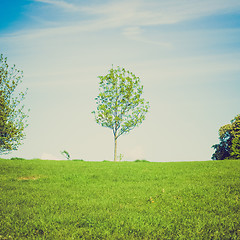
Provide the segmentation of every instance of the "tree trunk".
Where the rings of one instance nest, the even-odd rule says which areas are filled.
[[[117,161],[117,139],[114,135],[114,161]]]

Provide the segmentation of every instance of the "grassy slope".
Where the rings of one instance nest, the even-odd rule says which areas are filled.
[[[240,161],[220,161],[173,163],[144,163],[124,162],[120,163],[104,162],[96,162],[21,160],[17,161],[9,160],[0,160],[0,239],[77,239],[81,237],[88,239],[172,239],[240,239],[240,223],[239,219],[240,213]]]

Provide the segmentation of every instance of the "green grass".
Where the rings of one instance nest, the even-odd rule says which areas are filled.
[[[0,239],[141,239],[240,239],[240,161],[219,161],[197,162],[165,163],[135,162],[121,162],[117,163],[109,162],[57,161],[25,160],[0,160]]]

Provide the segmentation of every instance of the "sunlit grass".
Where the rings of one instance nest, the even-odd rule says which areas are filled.
[[[240,205],[239,201],[240,195],[240,161],[220,161],[171,163],[125,162],[115,163],[109,162],[55,161],[26,160],[0,160],[0,239],[77,239],[81,238],[90,239],[201,239],[240,239]]]

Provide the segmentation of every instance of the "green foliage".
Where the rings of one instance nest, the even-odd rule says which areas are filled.
[[[70,160],[70,154],[65,150],[60,153],[68,160]]]
[[[117,138],[123,134],[127,133],[137,126],[142,123],[144,119],[149,107],[149,103],[144,101],[144,100],[141,96],[143,92],[143,86],[140,85],[140,79],[131,72],[127,71],[123,68],[118,67],[117,69],[110,69],[109,73],[105,76],[99,76],[100,81],[100,85],[99,89],[100,93],[96,99],[97,106],[97,110],[93,112],[95,115],[96,122],[102,126],[107,127],[113,130],[114,135]]]
[[[110,69],[109,72],[106,76],[99,76],[100,81],[99,86],[99,95],[95,98],[97,106],[97,110],[92,112],[95,114],[95,119],[97,123],[104,127],[112,129],[115,141],[122,135],[128,133],[133,129],[141,124],[145,119],[146,114],[149,108],[149,102],[146,102],[142,97],[143,91],[143,87],[140,83],[140,78],[135,76],[132,72],[128,71],[123,68],[117,67],[117,69]],[[116,160],[116,152],[114,158]]]
[[[123,161],[122,160],[124,156],[125,155],[121,154],[118,156],[119,161]]]
[[[17,150],[18,147],[21,143],[25,136],[24,130],[27,125],[26,120],[28,116],[24,112],[24,106],[21,102],[25,99],[26,92],[15,93],[16,88],[22,81],[23,73],[15,68],[15,64],[12,68],[7,63],[7,58],[3,58],[2,53],[0,56],[0,155],[8,153],[13,150]]]
[[[229,138],[225,139],[220,139],[220,143],[218,144],[213,145],[212,148],[216,149],[215,150],[215,151],[212,156],[212,159],[215,160],[222,160],[227,159],[231,156],[230,155],[231,139]]]
[[[212,146],[215,150],[215,152],[212,156],[212,159],[215,160],[234,159],[232,158],[239,159],[240,159],[239,147],[240,127],[240,115],[237,115],[232,121],[231,119],[231,123],[223,126],[219,129],[219,137],[220,143]]]
[[[239,239],[240,229],[239,219],[240,211],[239,205],[240,197],[240,180],[239,176],[240,168],[240,161],[217,161],[181,163],[144,163],[124,162],[119,163],[105,162],[42,161],[38,160],[16,161],[0,160],[0,186],[1,192],[0,199],[0,239],[121,239]]]
[[[231,156],[231,157],[236,159],[240,159],[240,136],[236,136],[232,141],[232,146],[231,151],[232,149]]]

